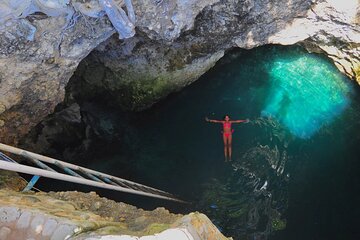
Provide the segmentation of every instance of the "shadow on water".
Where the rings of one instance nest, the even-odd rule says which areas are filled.
[[[360,142],[358,134],[360,128],[359,109],[358,104],[360,100],[358,93],[352,97],[352,106],[347,109],[333,124],[320,130],[319,134],[306,141],[298,139],[293,145],[291,151],[294,157],[294,161],[289,161],[288,168],[292,175],[289,184],[289,206],[286,216],[288,221],[287,228],[283,231],[276,234],[272,239],[276,240],[289,239],[360,239],[360,232],[358,226],[360,214],[358,206],[360,199],[359,189],[360,179],[359,169],[360,165],[358,158],[360,151],[358,147]],[[358,86],[355,86],[357,93],[360,90]]]
[[[350,84],[344,85],[344,79],[330,62],[320,56],[307,53],[299,47],[266,46],[251,51],[239,50],[231,51],[219,63],[196,82],[179,93],[173,94],[150,109],[139,113],[125,113],[100,101],[94,100],[81,102],[82,117],[89,127],[93,137],[86,151],[76,155],[77,163],[168,191],[193,203],[187,206],[146,198],[99,190],[100,194],[119,201],[124,201],[148,209],[163,205],[173,211],[185,213],[196,210],[206,213],[224,233],[237,239],[360,239],[357,224],[359,217],[359,164],[358,160],[360,139],[357,134],[360,128],[358,89],[350,91]],[[234,124],[233,147],[233,163],[224,163],[221,125],[206,123],[204,117],[220,119],[228,113],[232,119],[252,119],[249,124]],[[65,183],[60,189],[68,189]],[[54,146],[59,140],[53,140]],[[91,190],[85,187],[80,190]]]

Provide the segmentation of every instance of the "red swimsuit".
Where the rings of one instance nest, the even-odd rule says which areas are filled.
[[[223,135],[227,138],[229,138],[232,134],[234,130],[232,128],[231,132],[224,132],[223,130]],[[224,130],[226,128],[230,128],[231,130],[231,122],[224,122],[223,125]]]

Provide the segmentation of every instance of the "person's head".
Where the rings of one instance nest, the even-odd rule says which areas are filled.
[[[223,119],[226,121],[229,121],[230,120],[230,116],[229,115],[225,115]]]

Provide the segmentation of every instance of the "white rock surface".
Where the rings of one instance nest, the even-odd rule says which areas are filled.
[[[84,240],[194,240],[194,238],[186,228],[175,228],[173,229],[168,229],[158,234],[150,235],[148,236],[138,237],[126,235],[114,235],[96,236],[92,237],[84,238]]]
[[[63,218],[55,218],[47,215],[40,212],[32,211],[28,209],[21,209],[17,207],[6,206],[2,206],[0,209],[0,240],[10,240],[31,239],[38,240],[42,239],[59,240],[63,240],[71,236],[76,232],[78,227],[77,223],[68,220]]]

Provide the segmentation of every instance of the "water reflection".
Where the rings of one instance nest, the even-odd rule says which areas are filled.
[[[272,231],[283,230],[286,226],[286,220],[283,215],[287,208],[289,175],[285,170],[288,159],[287,147],[288,143],[284,144],[284,140],[290,133],[279,124],[276,120],[269,118],[259,118],[252,122],[251,128],[256,132],[257,136],[254,140],[256,144],[247,150],[239,157],[232,164],[228,171],[228,176],[221,179],[214,178],[204,185],[204,193],[199,202],[198,207],[204,210],[210,218],[215,220],[215,224],[219,225],[223,231],[240,239],[266,239]]]
[[[269,94],[267,98],[267,102],[262,112],[262,116],[273,116],[290,129],[295,136],[303,138],[309,138],[323,126],[332,122],[334,118],[342,113],[349,103],[350,84],[341,73],[334,71],[334,67],[331,63],[324,61],[317,55],[297,55],[291,56],[287,55],[283,56],[281,55],[276,57],[269,65]]]

